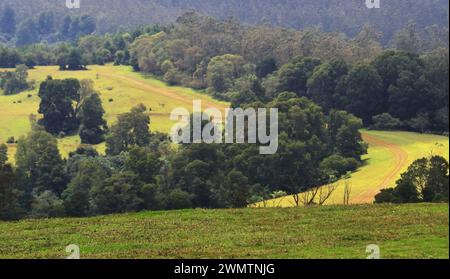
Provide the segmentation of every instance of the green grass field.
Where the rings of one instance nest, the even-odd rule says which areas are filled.
[[[211,107],[225,109],[229,104],[220,102],[203,93],[191,89],[180,87],[171,87],[156,79],[132,71],[130,67],[106,65],[107,66],[89,66],[89,71],[59,71],[56,66],[40,67],[29,71],[29,80],[35,80],[38,84],[50,75],[56,79],[70,78],[85,79],[90,79],[94,81],[95,89],[100,92],[106,113],[105,117],[110,125],[115,122],[117,115],[128,111],[134,106],[141,103],[152,109],[150,113],[152,131],[169,132],[173,124],[169,117],[170,113],[174,108],[181,107],[192,110],[192,100],[202,100],[203,109]],[[11,96],[4,96],[0,94],[0,142],[4,142],[13,135],[16,139],[30,131],[29,114],[37,114],[40,100],[37,94],[38,89]],[[60,149],[63,156],[76,149],[81,142],[77,135],[59,140]],[[10,145],[11,159],[15,151],[15,145]],[[104,145],[98,145],[98,151],[104,151]],[[31,99],[27,96],[31,94]],[[108,101],[113,98],[113,102]]]
[[[395,186],[395,182],[411,163],[417,159],[434,155],[439,155],[444,156],[448,161],[449,157],[449,137],[406,132],[390,131],[362,131],[364,140],[369,143],[369,147],[368,154],[364,156],[364,165],[356,172],[352,174],[350,178],[341,180],[336,183],[337,189],[326,203],[331,204],[342,204],[344,195],[344,186],[346,182],[352,187],[350,201],[353,204],[372,203],[376,194],[382,189]],[[290,207],[295,205],[294,200],[292,196],[288,196],[268,201],[265,206],[276,207]],[[264,206],[263,202],[253,206],[261,207]]]
[[[235,209],[231,210],[191,210],[164,212],[148,212],[77,219],[25,220],[18,222],[0,222],[0,258],[66,258],[65,247],[70,244],[80,245],[81,258],[278,258],[348,258],[363,259],[368,256],[365,251],[367,245],[375,244],[380,247],[382,258],[449,258],[449,204],[418,204],[416,205],[382,205],[330,206],[306,208]]]

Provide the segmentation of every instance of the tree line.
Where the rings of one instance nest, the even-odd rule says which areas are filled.
[[[326,112],[332,109],[348,111],[363,119],[364,126],[379,129],[402,129],[420,132],[448,132],[448,44],[440,43],[436,38],[430,51],[418,54],[418,46],[424,43],[411,24],[397,33],[394,50],[384,50],[379,41],[381,35],[372,27],[366,25],[354,39],[349,39],[333,33],[324,33],[314,29],[308,29],[299,31],[262,26],[245,26],[233,20],[220,21],[191,12],[181,16],[174,25],[142,27],[129,32],[119,32],[113,35],[90,35],[79,38],[75,43],[50,46],[43,44],[33,45],[21,50],[10,49],[0,46],[1,66],[12,67],[19,62],[31,67],[35,65],[59,65],[61,70],[74,70],[85,69],[88,64],[101,64],[113,62],[117,65],[131,65],[135,70],[154,74],[172,85],[181,85],[206,90],[215,97],[226,100],[237,106],[256,101],[269,102],[280,92],[290,92],[307,97],[322,106]],[[434,37],[441,38],[446,37],[437,31]]]
[[[118,116],[116,123],[108,127],[104,119],[101,101],[90,82],[73,79],[59,80],[49,78],[41,84],[39,92],[41,120],[31,116],[32,132],[18,140],[14,167],[7,163],[7,148],[4,144],[0,149],[1,166],[0,179],[0,199],[2,218],[9,219],[29,217],[82,216],[144,210],[159,210],[189,208],[211,208],[244,207],[251,202],[259,201],[269,198],[272,193],[280,190],[290,194],[295,194],[323,184],[333,182],[350,171],[354,171],[361,163],[361,157],[367,150],[359,132],[363,122],[345,111],[331,111],[325,114],[320,107],[308,99],[291,93],[283,93],[267,104],[248,104],[254,106],[278,107],[280,111],[280,129],[279,152],[269,156],[259,154],[258,145],[248,144],[184,144],[174,149],[166,134],[151,133],[149,111],[144,105],[136,106],[127,113]],[[91,143],[106,142],[106,155],[101,155],[91,147],[83,146],[71,153],[67,159],[62,158],[58,149],[56,138],[71,132],[78,131],[83,141]]]
[[[61,23],[57,22],[55,13],[51,11],[41,12],[37,18],[29,17],[24,20],[20,20],[15,11],[9,6],[5,6],[0,14],[0,43],[21,47],[42,42],[54,43],[64,41],[75,41],[80,37],[85,35],[92,34],[96,29],[96,20],[90,15],[75,16],[66,15]]]

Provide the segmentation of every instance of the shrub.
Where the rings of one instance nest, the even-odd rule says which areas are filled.
[[[403,127],[403,123],[400,119],[393,117],[388,113],[382,113],[384,114],[377,115],[372,118],[373,122],[373,124],[370,128],[377,130],[394,130],[399,129]]]

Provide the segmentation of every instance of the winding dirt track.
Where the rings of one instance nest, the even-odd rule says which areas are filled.
[[[106,76],[113,79],[121,80],[130,84],[134,84],[138,89],[151,91],[171,98],[182,102],[186,104],[188,108],[192,107],[192,103],[193,97],[190,98],[179,94],[174,90],[168,90],[167,88],[163,88],[156,86],[154,86],[134,78],[130,77],[122,76],[124,75],[105,73],[101,73],[101,75]],[[204,106],[209,107],[215,108],[223,110],[228,107],[224,104],[218,103],[203,99],[202,102]]]
[[[364,133],[363,136],[364,141],[371,145],[380,146],[388,150],[392,155],[394,157],[389,170],[386,174],[378,184],[368,188],[362,195],[360,195],[358,200],[361,202],[372,202],[375,195],[378,194],[381,189],[384,189],[391,185],[392,182],[398,175],[402,170],[408,163],[408,154],[403,149],[396,145],[382,140],[378,138]]]

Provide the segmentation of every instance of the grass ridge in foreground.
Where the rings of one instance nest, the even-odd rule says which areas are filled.
[[[449,258],[449,204],[415,204],[413,205],[376,205],[330,206],[307,208],[285,208],[209,210],[198,209],[190,210],[134,213],[86,218],[49,219],[45,220],[25,220],[17,222],[0,222],[0,258],[66,258],[65,247],[70,244],[80,245],[81,258],[274,258],[350,258],[363,259],[368,256],[365,252],[366,245],[375,244],[380,246],[382,258]]]

